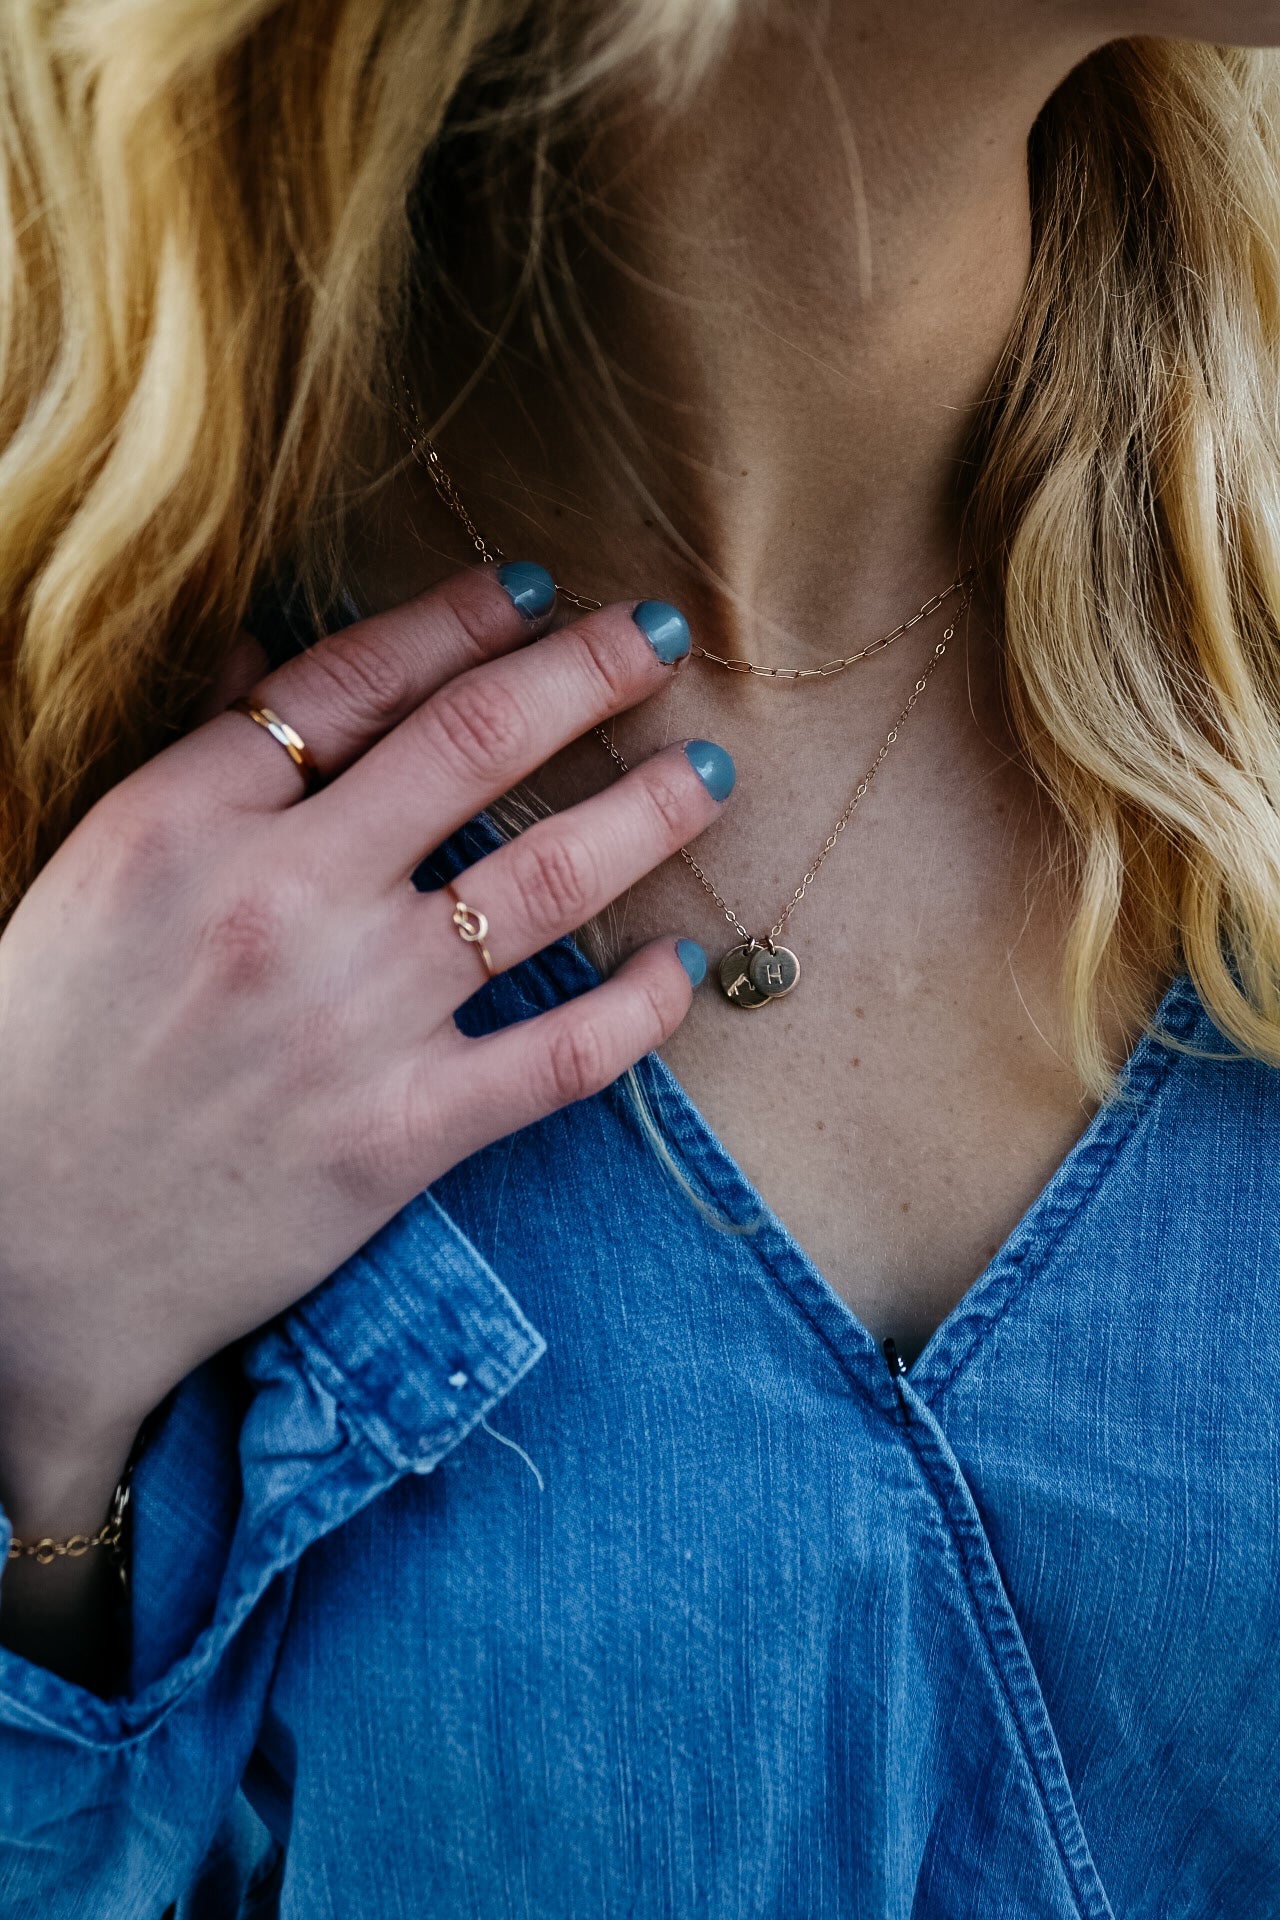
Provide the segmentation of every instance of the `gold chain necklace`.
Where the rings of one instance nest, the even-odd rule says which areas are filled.
[[[962,574],[943,590],[930,598],[917,612],[854,653],[810,667],[765,666],[718,655],[696,644],[690,648],[691,656],[733,673],[776,680],[797,681],[831,678],[881,652],[931,616],[965,587],[968,576]],[[426,469],[442,501],[464,526],[482,563],[502,563],[507,557],[504,550],[487,540],[474,523],[436,449],[420,428],[412,440],[413,455]],[[556,582],[557,598],[583,611],[597,611],[603,603],[578,594]]]
[[[707,873],[687,848],[679,848],[679,855],[737,933],[739,941],[719,960],[718,981],[731,1004],[751,1011],[789,993],[800,980],[800,961],[794,950],[779,943],[787,923],[852,818],[952,640],[969,598],[965,591],[949,624],[872,762],[858,780],[842,812],[786,905],[763,938],[751,935],[734,908],[726,902]],[[595,730],[616,766],[624,773],[631,770],[604,727]]]
[[[860,777],[840,815],[785,907],[763,937],[753,936],[687,847],[678,854],[733,928],[739,939],[718,964],[718,982],[731,1005],[753,1011],[791,992],[800,979],[800,961],[793,949],[779,943],[790,919],[862,801],[951,642],[971,599],[971,574],[962,574],[943,592],[934,596],[912,617],[855,654],[812,668],[767,668],[723,658],[695,646],[691,654],[731,671],[793,681],[829,677],[880,651],[935,612],[953,595],[960,595],[953,615],[873,761]],[[435,447],[421,431],[413,441],[414,456],[425,465],[442,500],[465,527],[483,564],[501,563],[506,555],[477,529]],[[624,775],[632,769],[605,727],[594,729],[611,760]],[[556,585],[558,598],[583,611],[598,610],[602,603]]]

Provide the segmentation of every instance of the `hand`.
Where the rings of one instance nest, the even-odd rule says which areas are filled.
[[[416,602],[333,635],[256,683],[252,699],[284,716],[310,746],[327,783],[303,799],[303,777],[278,743],[244,714],[222,711],[123,781],[97,804],[39,875],[0,940],[0,1467],[11,1483],[28,1463],[126,1441],[146,1414],[196,1364],[298,1300],[424,1187],[478,1148],[602,1087],[674,1030],[692,993],[673,939],[640,950],[607,982],[571,1003],[482,1040],[462,1037],[452,1015],[485,979],[481,957],[458,936],[448,895],[418,893],[409,878],[426,853],[573,738],[659,689],[669,673],[626,606],[607,607],[522,648],[532,630],[489,569],[460,574]],[[462,899],[489,917],[488,949],[501,971],[576,928],[707,825],[719,807],[679,746],[477,862],[456,883]]]

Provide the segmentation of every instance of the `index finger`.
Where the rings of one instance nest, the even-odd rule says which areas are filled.
[[[305,743],[323,780],[342,772],[436,691],[466,669],[509,652],[545,631],[555,608],[553,575],[536,563],[514,562],[463,570],[413,600],[330,634],[254,683],[247,696],[251,703],[280,717]],[[223,796],[260,812],[291,807],[305,791],[304,776],[264,728],[229,710],[177,745],[204,758],[203,777],[216,779]]]

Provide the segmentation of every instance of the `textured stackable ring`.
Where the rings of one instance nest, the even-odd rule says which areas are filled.
[[[462,940],[476,949],[483,963],[488,978],[493,979],[495,970],[491,955],[486,944],[489,927],[487,916],[463,902],[452,885],[446,882],[444,890],[454,902],[452,922]]]
[[[228,710],[244,713],[267,731],[284,749],[303,775],[306,794],[322,783],[320,771],[309,749],[297,731],[269,708],[256,705],[246,696],[233,701]]]

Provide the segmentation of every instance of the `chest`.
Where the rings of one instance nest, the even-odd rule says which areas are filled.
[[[790,994],[752,1011],[732,1005],[715,985],[718,960],[739,938],[686,863],[671,860],[630,891],[597,933],[604,961],[665,932],[689,933],[706,945],[711,971],[684,1023],[662,1050],[668,1066],[750,1179],[877,1341],[891,1337],[909,1362],[990,1260],[1092,1117],[1070,1058],[1060,989],[1068,903],[1044,877],[1056,853],[1024,777],[1008,760],[961,735],[947,779],[937,782],[904,737],[897,790],[873,787],[793,913],[782,936],[800,958],[800,981]],[[839,772],[822,788],[761,757],[723,818],[691,850],[704,873],[752,931],[765,928],[800,880],[842,792]],[[584,741],[551,776],[560,803],[601,775],[598,746]],[[1111,1035],[1121,1058],[1136,1035]]]
[[[872,907],[871,932],[836,901],[830,920],[804,949],[803,1002],[738,1014],[709,990],[663,1052],[667,1063],[714,1130],[832,1286],[878,1342],[890,1337],[909,1364],[991,1259],[1087,1125],[1091,1114],[1070,1066],[1045,1038],[1056,986],[1054,957],[1025,954],[1016,972],[990,925],[938,924],[916,936],[904,961],[889,924],[907,904],[900,894],[876,903],[870,887],[861,895],[859,920]]]
[[[298,1771],[299,1804],[335,1810],[294,1835],[298,1873],[322,1879],[344,1847],[350,1748],[334,1731],[356,1701],[360,1763],[394,1817],[382,1844],[442,1912],[838,1915],[962,1911],[987,1919],[1268,1911],[1280,1898],[1280,1677],[1270,1652],[1280,1625],[1277,1237],[1269,1184],[1280,1131],[1274,1076],[1180,1063],[1151,1048],[1137,1061],[1131,1100],[1104,1111],[909,1377],[896,1387],[875,1348],[657,1066],[641,1073],[641,1092],[672,1165],[653,1154],[622,1089],[501,1144],[454,1171],[439,1196],[548,1338],[547,1356],[493,1416],[495,1436],[478,1429],[435,1474],[404,1484],[306,1558],[273,1704]],[[1255,1201],[1232,1211],[1226,1187]]]

